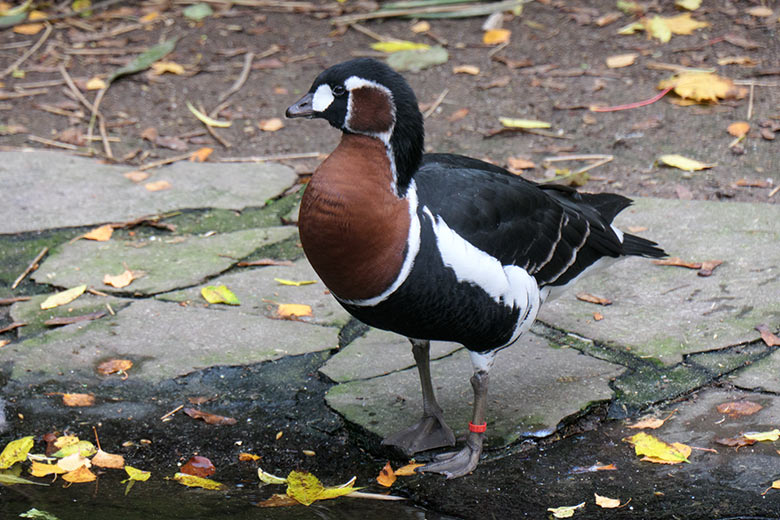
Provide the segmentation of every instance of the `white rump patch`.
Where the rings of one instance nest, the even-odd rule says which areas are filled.
[[[483,353],[473,351],[469,351],[470,358],[475,373],[479,371],[488,373],[494,364],[496,352],[496,350]]]
[[[313,97],[312,108],[318,112],[322,112],[326,110],[334,100],[334,96],[328,84],[321,84],[316,90]]]

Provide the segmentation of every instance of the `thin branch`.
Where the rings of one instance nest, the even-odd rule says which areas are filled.
[[[277,161],[303,159],[318,158],[322,154],[319,152],[307,152],[303,153],[283,154],[260,156],[236,157],[225,157],[217,159],[216,162],[234,163],[257,162]]]
[[[669,92],[673,87],[670,86],[652,98],[642,101],[621,105],[609,107],[605,107],[593,106],[589,109],[594,112],[609,112],[632,109],[648,105],[654,103],[659,100]]]
[[[232,86],[218,98],[218,103],[222,103],[228,99],[231,96],[240,90],[247,80],[251,69],[252,62],[254,58],[254,52],[248,52],[244,58],[243,68],[239,76]]]
[[[431,106],[423,115],[424,119],[427,119],[441,104],[449,92],[449,88],[445,88],[440,94]]]
[[[38,267],[38,263],[48,251],[49,249],[48,247],[44,247],[28,265],[24,272],[19,275],[14,282],[11,287],[11,289],[16,289],[17,287],[27,275]]]
[[[0,79],[12,72],[40,48],[41,45],[47,40],[54,27],[50,24],[46,24],[46,28],[44,33],[38,41],[19,58],[2,72],[0,74]]]

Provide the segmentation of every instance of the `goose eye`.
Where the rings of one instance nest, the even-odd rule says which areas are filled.
[[[337,85],[333,87],[332,86],[332,91],[335,96],[342,96],[345,92],[345,88],[341,85]]]

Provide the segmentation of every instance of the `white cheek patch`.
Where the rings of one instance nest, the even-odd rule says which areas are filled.
[[[313,96],[312,107],[315,112],[323,112],[330,106],[334,99],[333,93],[327,84],[323,84],[318,87]]]

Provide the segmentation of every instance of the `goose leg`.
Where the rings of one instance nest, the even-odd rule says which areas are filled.
[[[410,339],[413,353],[417,366],[422,388],[423,406],[423,416],[420,421],[411,426],[384,439],[381,444],[397,446],[409,455],[419,452],[436,448],[455,445],[455,436],[444,420],[442,410],[436,401],[431,379],[430,364],[430,341]]]
[[[435,461],[417,469],[421,472],[430,472],[442,474],[448,478],[456,478],[472,472],[478,464],[483,447],[484,433],[486,427],[485,414],[487,406],[487,395],[489,379],[489,371],[492,365],[494,353],[482,354],[471,352],[472,362],[474,366],[474,373],[470,380],[474,392],[473,411],[465,446],[460,451],[447,453],[437,456]]]

